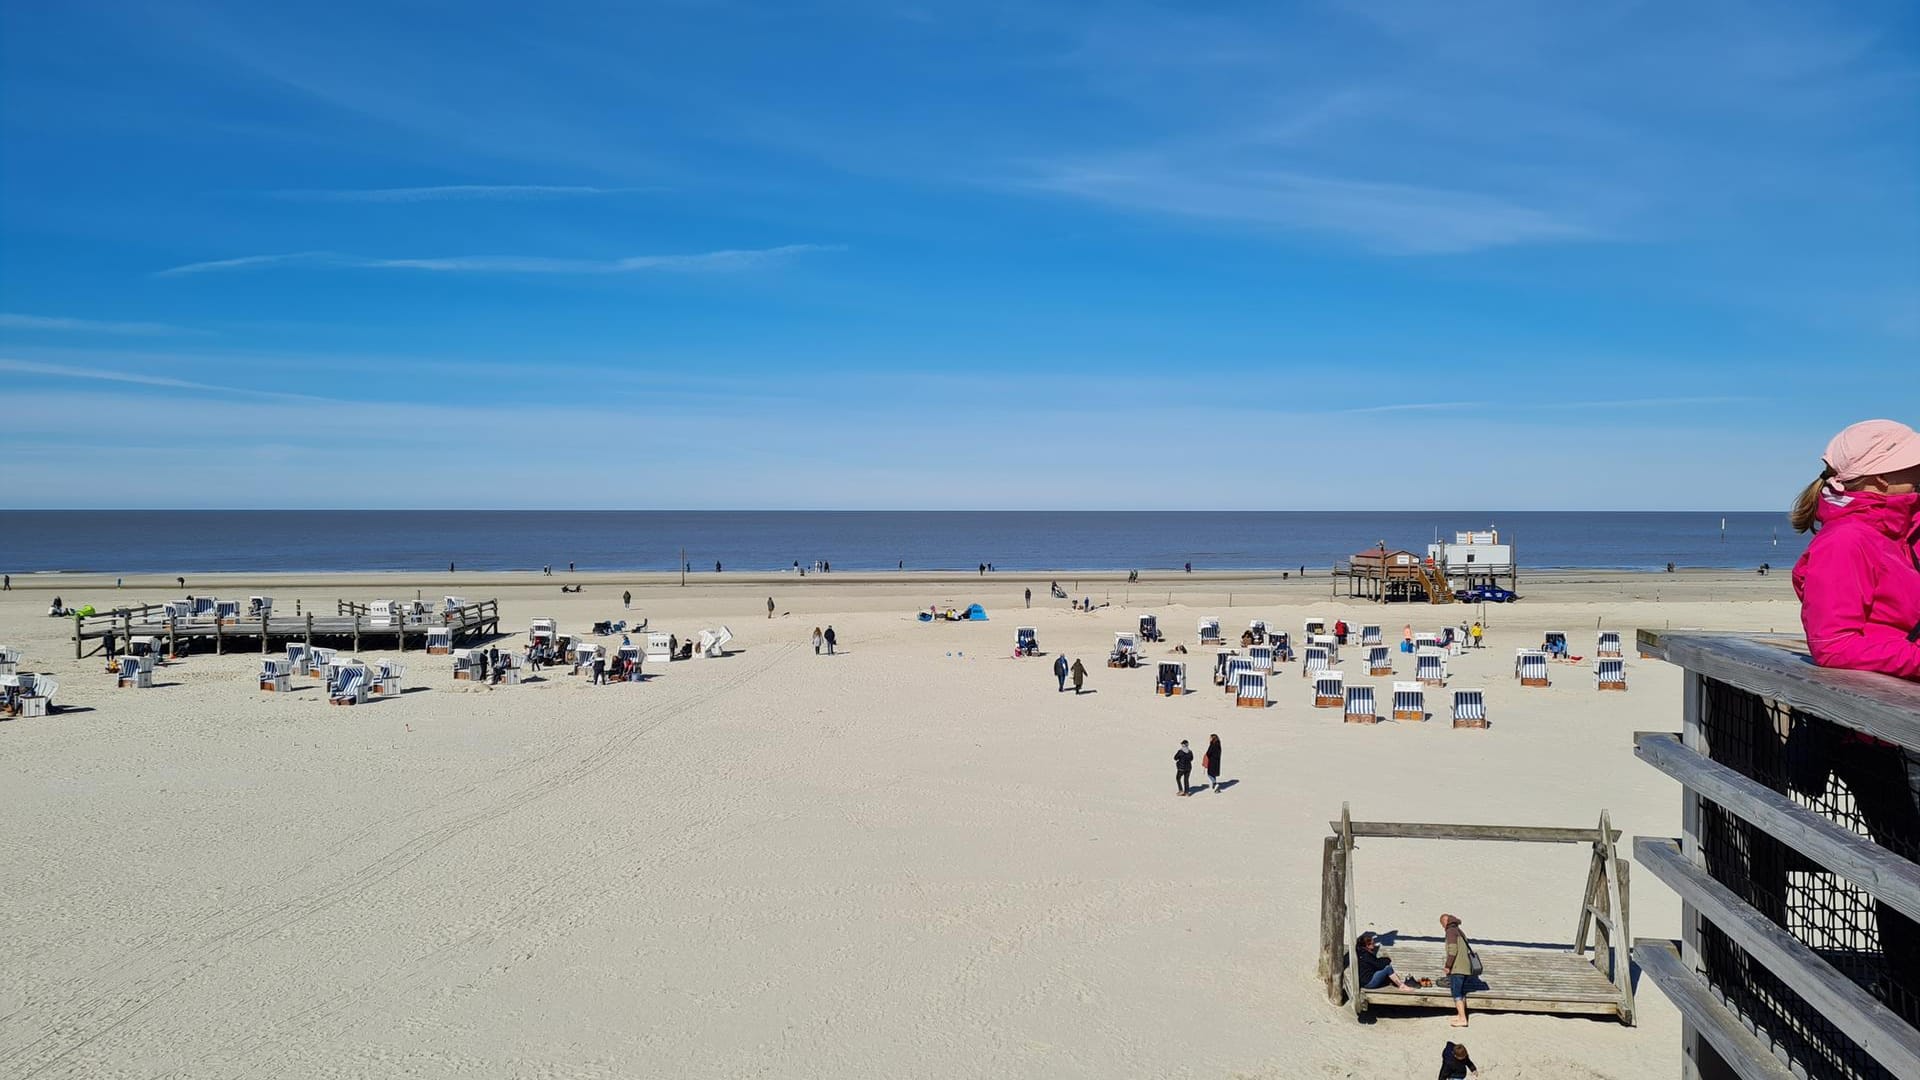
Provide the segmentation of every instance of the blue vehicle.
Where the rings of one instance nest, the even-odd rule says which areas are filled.
[[[1465,602],[1509,603],[1519,599],[1517,594],[1509,590],[1493,586],[1482,585],[1455,592],[1456,599]]]

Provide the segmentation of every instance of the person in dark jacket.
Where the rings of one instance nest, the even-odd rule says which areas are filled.
[[[631,604],[631,591],[623,591],[623,606],[626,608],[630,608]]]
[[[1187,740],[1182,740],[1174,755],[1174,760],[1176,767],[1176,783],[1178,795],[1183,797],[1192,794],[1189,780],[1192,768],[1193,754]]]
[[[1063,653],[1056,658],[1053,667],[1058,683],[1058,692],[1064,692],[1067,678],[1069,674],[1070,666],[1069,661]]]
[[[1075,659],[1071,667],[1070,672],[1074,686],[1074,690],[1077,696],[1082,693],[1084,682],[1087,676],[1087,670],[1081,660]]]
[[[826,646],[827,655],[834,655],[837,641],[837,636],[833,628],[830,623],[825,629],[823,635],[823,639]]]
[[[1356,943],[1354,955],[1358,970],[1359,985],[1364,989],[1373,990],[1381,989],[1390,983],[1396,988],[1405,989],[1405,983],[1392,966],[1390,959],[1378,952],[1379,943],[1372,931],[1361,934]]]
[[[1212,734],[1204,756],[1203,764],[1213,791],[1217,793],[1220,789],[1219,778],[1222,768],[1223,748],[1218,734]]]
[[[1470,1076],[1477,1076],[1478,1072],[1477,1067],[1470,1057],[1466,1045],[1449,1042],[1443,1049],[1441,1064],[1437,1080],[1462,1080]]]

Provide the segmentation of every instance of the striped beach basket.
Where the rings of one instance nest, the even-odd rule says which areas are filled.
[[[1240,674],[1254,671],[1252,661],[1245,657],[1233,657],[1228,661],[1223,688],[1226,693],[1232,695],[1238,692]]]
[[[1344,722],[1351,724],[1374,724],[1379,719],[1375,697],[1375,688],[1371,685],[1356,685],[1345,689]]]
[[[1550,685],[1547,655],[1543,652],[1532,650],[1523,650],[1516,656],[1516,674],[1523,686],[1532,687],[1546,687]]]
[[[287,661],[279,659],[263,660],[259,678],[259,687],[261,691],[286,693],[290,691],[290,666]]]
[[[1264,673],[1270,673],[1274,671],[1274,655],[1271,646],[1261,645],[1250,646],[1248,653],[1248,658],[1252,664],[1253,670]]]
[[[1627,685],[1624,668],[1624,658],[1596,658],[1594,676],[1596,689],[1604,691],[1609,690],[1626,691]]]
[[[1394,682],[1393,687],[1393,697],[1392,718],[1397,721],[1424,721],[1426,717],[1424,686],[1419,682]]]
[[[1440,649],[1433,647],[1423,647],[1417,652],[1415,680],[1423,685],[1436,686],[1444,686],[1446,679],[1445,657]]]
[[[1265,673],[1255,670],[1244,670],[1237,674],[1236,706],[1244,708],[1266,708],[1269,703],[1268,679]]]
[[[1368,646],[1368,658],[1367,663],[1369,676],[1390,676],[1394,673],[1390,649],[1383,645]]]
[[[1624,656],[1620,634],[1616,631],[1600,631],[1597,636],[1596,656],[1602,658],[1620,658]]]
[[[1483,688],[1463,688],[1454,690],[1452,709],[1452,724],[1454,728],[1487,728],[1489,724],[1486,713]]]
[[[1314,675],[1314,708],[1342,708],[1345,703],[1344,680],[1343,672],[1336,670],[1324,670]]]
[[[1360,645],[1367,646],[1383,645],[1384,641],[1381,627],[1377,625],[1364,625],[1361,632]]]
[[[1314,677],[1330,668],[1330,660],[1328,652],[1325,648],[1312,645],[1305,647],[1305,659],[1301,670],[1303,677]]]

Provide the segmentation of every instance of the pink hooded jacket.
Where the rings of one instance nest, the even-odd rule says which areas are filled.
[[[1802,604],[1802,623],[1812,657],[1820,666],[1871,671],[1920,680],[1920,538],[1915,533],[1920,494],[1886,495],[1873,492],[1851,492],[1841,496],[1823,495],[1816,513],[1821,527],[1793,569],[1792,582]]]

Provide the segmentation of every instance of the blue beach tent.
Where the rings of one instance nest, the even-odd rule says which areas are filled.
[[[988,617],[982,606],[978,603],[974,603],[968,607],[963,617],[970,621],[986,621]]]

